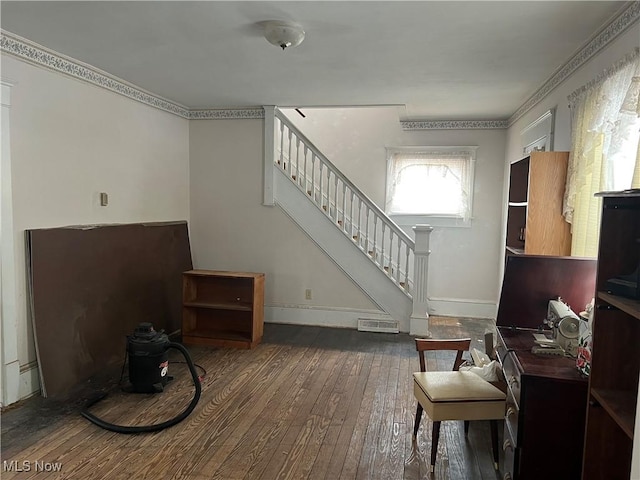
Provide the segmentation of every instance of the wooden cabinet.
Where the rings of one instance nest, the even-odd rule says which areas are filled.
[[[498,338],[496,348],[497,357],[501,365],[507,387],[507,397],[503,439],[504,461],[502,469],[504,480],[537,480],[547,478],[570,480],[578,480],[581,474],[587,390],[587,379],[581,376],[575,366],[575,358],[536,355],[530,351],[534,345],[533,330],[510,327],[498,327]]]
[[[601,194],[603,200],[596,283],[596,306],[593,323],[593,348],[588,400],[583,472],[583,479],[630,479],[640,366],[640,301],[634,293],[624,296],[613,294],[609,279],[636,273],[640,263],[640,192],[634,192]]]
[[[561,256],[570,255],[571,243],[570,225],[562,217],[562,208],[568,164],[568,152],[533,152],[528,156],[510,165],[510,169],[506,240],[507,253],[512,254],[552,255]]]
[[[182,341],[187,344],[229,347],[252,348],[261,342],[263,334],[264,308],[264,273],[258,273],[200,270],[191,270],[183,273],[183,308]]]

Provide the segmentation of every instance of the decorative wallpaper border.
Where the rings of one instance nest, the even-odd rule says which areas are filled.
[[[452,120],[448,121],[400,121],[403,130],[426,130],[449,129],[504,129],[508,127],[507,120]]]
[[[150,106],[187,119],[264,119],[264,111],[262,107],[257,107],[230,109],[191,109],[148,92],[107,73],[8,32],[0,29],[0,51],[14,56],[24,61],[79,79]],[[514,123],[576,70],[606,46],[625,30],[640,18],[640,1],[635,1],[609,24],[590,42],[558,70],[507,120],[411,121],[401,121],[402,130],[465,129],[501,129],[510,127]]]
[[[257,107],[255,108],[223,109],[212,109],[190,110],[188,118],[193,120],[208,119],[263,119],[265,116],[263,107]]]

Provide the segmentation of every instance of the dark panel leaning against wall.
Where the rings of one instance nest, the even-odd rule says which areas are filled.
[[[140,322],[151,322],[157,330],[163,329],[169,334],[181,328],[181,309],[182,272],[193,268],[186,222],[76,226],[57,228],[27,230],[30,306],[43,396],[64,398],[73,387],[112,366],[122,364],[125,355],[126,338]]]

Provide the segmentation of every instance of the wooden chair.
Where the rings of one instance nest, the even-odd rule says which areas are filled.
[[[471,340],[467,338],[442,340],[430,339],[415,339],[420,361],[420,372],[413,373],[414,383],[414,395],[418,401],[413,434],[415,441],[424,409],[433,422],[431,456],[431,472],[434,472],[441,421],[450,420],[464,420],[465,435],[467,435],[470,420],[490,420],[494,465],[497,471],[499,461],[498,438],[498,420],[503,419],[505,412],[505,393],[473,372],[459,370],[464,352],[469,350]],[[457,351],[452,371],[426,371],[425,352],[438,350]]]

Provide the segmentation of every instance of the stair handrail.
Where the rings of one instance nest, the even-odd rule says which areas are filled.
[[[274,112],[275,116],[282,122],[301,140],[304,145],[316,155],[346,186],[360,198],[375,215],[381,218],[389,228],[391,228],[402,241],[408,245],[411,250],[415,250],[415,244],[412,238],[407,234],[374,202],[342,173],[308,138],[292,123],[280,109],[276,108]]]

